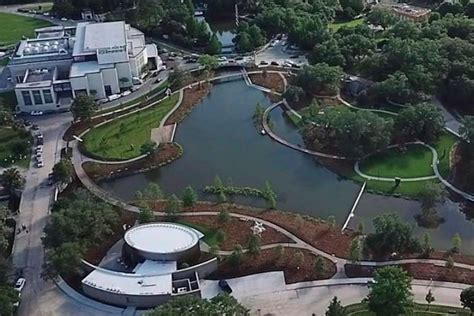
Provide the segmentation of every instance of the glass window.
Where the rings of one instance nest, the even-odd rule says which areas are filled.
[[[29,106],[32,105],[32,101],[31,96],[29,91],[22,91],[22,95],[24,103],[24,104]]]
[[[38,90],[34,90],[32,91],[33,93],[34,104],[36,105],[40,105],[44,102],[42,102],[41,92]]]
[[[43,90],[43,95],[44,101],[46,104],[53,103],[52,94],[51,96],[51,91],[49,90]]]

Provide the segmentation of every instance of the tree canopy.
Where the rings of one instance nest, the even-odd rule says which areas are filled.
[[[97,109],[97,105],[93,99],[89,96],[85,95],[80,95],[75,97],[74,99],[70,109],[73,115],[75,121],[76,120],[90,120],[93,115]]]

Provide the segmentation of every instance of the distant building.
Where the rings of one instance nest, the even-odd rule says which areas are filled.
[[[99,14],[95,14],[93,10],[89,9],[84,9],[81,13],[82,20],[87,21],[104,22],[106,18],[106,14],[105,13]]]
[[[395,15],[404,20],[408,20],[414,22],[422,22],[427,21],[431,12],[430,9],[413,6],[405,3],[399,3],[395,4],[390,4],[389,6],[391,10]]]
[[[78,95],[84,94],[92,96],[95,100],[103,99],[129,88],[149,70],[158,70],[162,68],[162,62],[158,55],[157,48],[155,44],[145,44],[145,38],[143,33],[122,21],[118,22],[96,23],[83,22],[71,27],[55,26],[36,30],[36,38],[23,40],[19,44],[8,66],[11,72],[18,103],[17,112],[29,112],[36,110],[47,112],[69,110],[72,99]]]

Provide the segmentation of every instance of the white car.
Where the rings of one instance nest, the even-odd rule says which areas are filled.
[[[108,97],[108,101],[112,101],[117,99],[121,97],[120,94],[113,94]]]
[[[59,20],[63,21],[68,21],[68,19],[64,17]]]
[[[38,153],[42,153],[43,151],[43,146],[42,145],[38,145],[35,149],[35,152]]]
[[[41,168],[44,167],[44,162],[41,160],[37,161],[37,165],[36,163],[37,168]]]
[[[222,56],[218,58],[219,63],[220,62],[224,62],[227,61],[227,58],[224,56]]]
[[[123,92],[122,91],[121,96],[126,96],[132,93],[131,92],[130,90],[127,90]]]
[[[43,14],[44,16],[48,16],[51,14],[48,12],[44,12]]]
[[[16,282],[14,288],[16,291],[21,292],[23,289],[25,285],[26,281],[26,279],[24,278],[19,278]]]
[[[43,112],[38,110],[35,110],[31,112],[30,115],[34,116],[38,116],[43,115]]]

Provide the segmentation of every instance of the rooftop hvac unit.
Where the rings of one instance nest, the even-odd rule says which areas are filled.
[[[66,50],[62,48],[59,50],[59,54],[62,55],[66,55],[68,53],[67,50]]]

